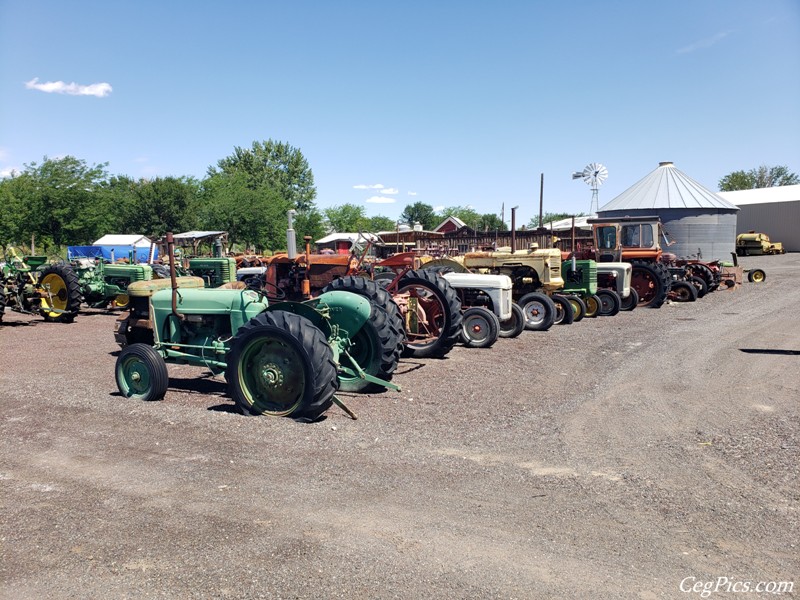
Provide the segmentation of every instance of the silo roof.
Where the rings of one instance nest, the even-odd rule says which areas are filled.
[[[677,169],[672,162],[661,162],[659,167],[605,205],[598,212],[622,210],[658,209],[710,209],[739,210],[735,205],[709,190]]]

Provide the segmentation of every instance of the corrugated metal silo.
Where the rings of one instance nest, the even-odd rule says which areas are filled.
[[[729,260],[735,249],[737,207],[704,187],[681,172],[670,162],[661,162],[658,168],[598,210],[598,217],[647,216],[659,215],[671,245],[667,248],[663,239],[661,247],[681,258],[699,258],[704,261]]]

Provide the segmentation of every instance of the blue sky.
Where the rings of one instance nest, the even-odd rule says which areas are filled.
[[[73,155],[91,164],[108,162],[109,173],[141,177],[176,175],[204,176],[209,166],[254,141],[273,138],[300,148],[314,172],[320,208],[347,203],[364,205],[368,215],[399,216],[407,204],[421,200],[435,207],[470,206],[482,214],[518,206],[517,223],[525,223],[539,211],[540,175],[544,172],[544,209],[550,212],[589,212],[591,188],[570,175],[593,161],[605,164],[610,174],[599,192],[601,207],[666,160],[714,191],[720,178],[734,170],[781,164],[800,174],[800,2],[796,0],[706,0],[590,2],[345,2],[77,1],[0,0],[0,174],[49,157]]]

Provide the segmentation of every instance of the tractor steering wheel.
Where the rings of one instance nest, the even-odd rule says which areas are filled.
[[[258,277],[251,277],[246,283],[248,289],[256,291],[260,297],[262,297],[272,301],[280,301],[286,299],[286,294],[284,290],[275,284]]]

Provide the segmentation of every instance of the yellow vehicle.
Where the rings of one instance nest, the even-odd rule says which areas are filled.
[[[739,256],[780,254],[786,253],[781,243],[777,242],[771,242],[767,234],[751,231],[738,235],[736,239],[736,252]]]

